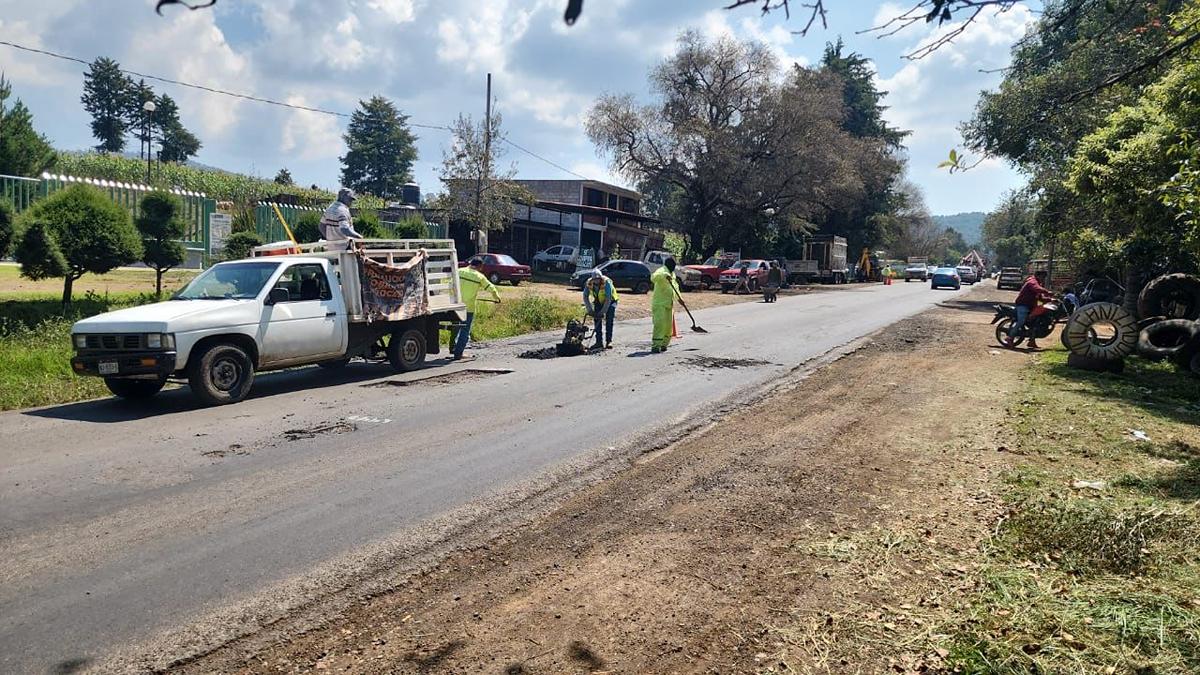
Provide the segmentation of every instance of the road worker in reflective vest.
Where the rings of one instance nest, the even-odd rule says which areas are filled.
[[[584,302],[587,314],[594,318],[595,332],[595,340],[594,349],[612,349],[613,330],[617,305],[619,298],[612,280],[605,276],[598,270],[594,270],[585,285],[583,293]],[[608,329],[605,334],[604,328]]]
[[[676,295],[679,291],[678,282],[675,275],[676,263],[674,258],[667,258],[662,266],[655,270],[651,275],[651,280],[653,291],[651,306],[653,327],[652,340],[652,353],[658,353],[665,352],[670,342],[673,331],[673,307]]]
[[[496,288],[480,270],[483,263],[482,255],[472,258],[468,266],[459,269],[458,275],[463,302],[466,306],[467,313],[465,322],[462,326],[451,329],[451,345],[452,359],[457,360],[462,359],[467,344],[477,308],[478,294],[482,291],[490,294],[494,302],[499,303],[501,299]]]

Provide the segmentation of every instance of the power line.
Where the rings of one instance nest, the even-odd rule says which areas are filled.
[[[275,106],[345,118],[352,117],[348,113],[294,104],[252,95],[240,93],[130,70],[120,69],[120,72],[133,76],[206,92]],[[88,66],[92,63],[80,58],[43,49],[25,46],[0,39],[0,44],[19,50]],[[502,140],[522,152],[567,173],[585,180],[590,179],[566,168],[505,138]],[[407,123],[410,127],[447,131],[452,131],[449,126],[417,123],[411,121]]]

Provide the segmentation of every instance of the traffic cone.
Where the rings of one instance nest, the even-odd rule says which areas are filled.
[[[678,332],[674,314],[672,314],[672,335],[673,339],[678,339],[682,337]]]

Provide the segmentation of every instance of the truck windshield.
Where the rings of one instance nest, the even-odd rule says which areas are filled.
[[[251,263],[236,263],[218,264],[198,276],[171,299],[177,300],[224,299],[249,299],[257,297],[279,266],[279,262],[253,262]]]

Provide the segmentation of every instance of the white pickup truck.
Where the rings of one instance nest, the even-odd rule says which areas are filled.
[[[371,319],[365,307],[356,251],[326,251],[322,244],[299,245],[281,255],[277,249],[259,247],[251,258],[219,263],[200,274],[168,301],[114,311],[81,320],[72,326],[73,368],[77,374],[103,377],[111,392],[126,399],[153,397],[170,379],[186,379],[195,397],[209,405],[238,402],[248,395],[256,372],[313,364],[333,368],[344,366],[353,357],[389,362],[397,373],[419,368],[427,355],[439,352],[439,329],[445,324],[465,321],[453,240],[361,240],[352,246],[373,261],[398,266],[424,251],[426,312],[401,321]]]

